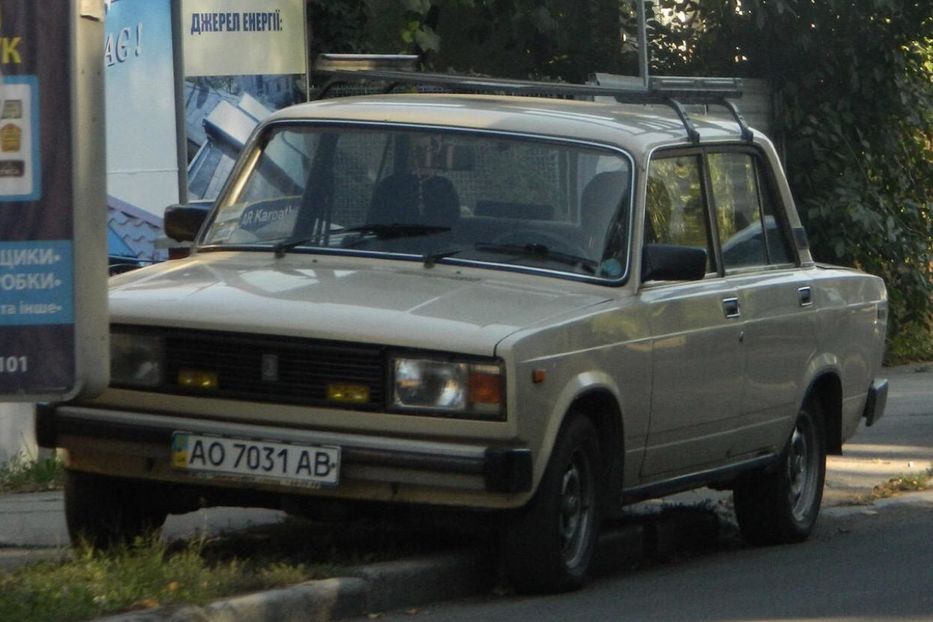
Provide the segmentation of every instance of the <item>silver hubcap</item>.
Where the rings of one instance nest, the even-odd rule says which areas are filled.
[[[811,509],[817,493],[818,467],[817,462],[819,458],[811,422],[805,418],[800,418],[797,423],[790,442],[787,460],[787,474],[789,485],[789,495],[794,518],[800,521],[804,520]]]
[[[559,531],[563,556],[568,566],[574,567],[584,555],[592,524],[593,484],[589,461],[582,451],[577,450],[562,478],[559,519]]]

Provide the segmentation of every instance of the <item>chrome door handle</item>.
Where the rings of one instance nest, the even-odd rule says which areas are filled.
[[[725,317],[731,319],[740,317],[741,315],[739,300],[736,298],[726,298],[722,300]]]
[[[798,299],[800,307],[805,307],[813,305],[812,291],[810,286],[799,287],[797,291],[798,293]]]

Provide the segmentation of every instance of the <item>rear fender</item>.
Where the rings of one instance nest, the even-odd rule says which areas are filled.
[[[840,374],[840,362],[835,355],[825,353],[814,358],[808,366],[807,371],[806,382],[802,385],[807,388],[798,401],[801,405],[812,396],[820,399],[823,409],[827,453],[831,455],[840,455],[842,451],[843,434],[842,423],[842,386]],[[792,422],[787,434],[792,428]]]

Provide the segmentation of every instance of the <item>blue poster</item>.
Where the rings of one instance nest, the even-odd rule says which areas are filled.
[[[171,7],[170,0],[111,0],[106,3],[104,60],[106,76],[107,174],[108,194],[135,209],[133,215],[150,214],[159,225],[166,206],[178,202],[178,168]]]
[[[73,262],[72,241],[47,241],[0,242],[0,327],[15,326],[68,325],[74,323],[74,311]]]

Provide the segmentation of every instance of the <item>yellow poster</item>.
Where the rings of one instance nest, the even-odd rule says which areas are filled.
[[[243,75],[302,74],[306,72],[307,56],[305,13],[305,0],[182,0],[182,27],[185,77]]]

